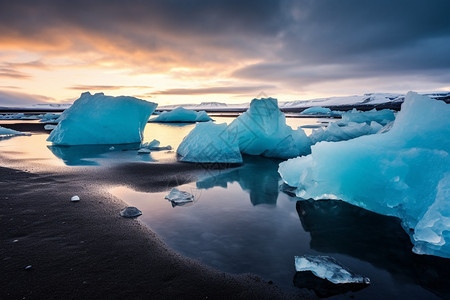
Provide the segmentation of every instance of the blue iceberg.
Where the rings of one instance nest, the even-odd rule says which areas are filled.
[[[157,104],[132,97],[122,96],[117,97],[105,96],[102,92],[92,95],[88,92],[82,94],[80,98],[75,101],[71,107],[64,111],[58,120],[60,121],[56,128],[53,130],[47,140],[56,145],[78,145],[101,144],[116,144],[139,143],[142,141],[143,131],[150,116],[156,108]]]
[[[186,109],[182,107],[178,107],[174,109],[175,110],[162,112],[161,114],[156,117],[149,120],[149,122],[169,122],[167,123],[174,122],[182,123],[197,122],[206,122],[212,120],[205,111],[195,111]]]
[[[390,130],[382,134],[364,136],[347,141],[333,143],[321,142],[313,146],[311,155],[294,158],[280,164],[279,173],[286,184],[296,188],[296,195],[301,198],[326,199],[339,199],[378,213],[401,218],[405,231],[409,233],[415,246],[412,250],[416,253],[450,257],[450,208],[448,204],[450,180],[450,106],[444,102],[409,92]]]

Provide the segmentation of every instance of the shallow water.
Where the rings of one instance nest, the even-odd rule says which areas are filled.
[[[429,299],[450,298],[450,260],[412,254],[411,249],[412,245],[397,219],[378,215],[340,201],[300,201],[279,190],[281,183],[277,170],[280,161],[266,158],[245,156],[243,167],[224,170],[205,170],[204,175],[196,181],[178,187],[195,195],[194,204],[173,207],[164,197],[169,192],[155,193],[146,193],[121,186],[112,187],[110,192],[130,205],[138,207],[144,214],[139,218],[153,230],[174,250],[220,270],[232,273],[254,273],[287,289],[296,289],[295,282],[294,256],[306,254],[331,255],[354,272],[371,278],[372,284],[363,290],[329,298],[336,299],[353,297],[358,299]],[[140,145],[102,146],[53,147],[45,141],[47,134],[35,131],[32,136],[16,137],[0,141],[0,150],[3,156],[36,162],[52,166],[105,165],[133,161],[153,163],[176,161],[175,151],[152,152],[149,156],[136,154]],[[148,123],[144,135],[144,141],[159,140],[162,146],[170,145],[175,149],[182,139],[196,125],[190,124],[177,124],[171,125]],[[287,123],[293,127],[302,126],[314,126],[329,119],[288,119]],[[229,122],[234,118],[216,117],[216,123]]]

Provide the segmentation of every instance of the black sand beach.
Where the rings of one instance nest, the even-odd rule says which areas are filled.
[[[73,299],[98,298],[193,298],[197,299],[216,298],[252,298],[257,299],[314,298],[313,294],[299,289],[297,293],[287,294],[268,280],[249,274],[236,276],[220,272],[204,266],[199,263],[181,256],[171,250],[148,228],[137,219],[126,219],[119,216],[119,211],[127,205],[107,192],[105,187],[117,184],[127,185],[141,191],[164,191],[173,186],[193,180],[198,172],[202,172],[201,166],[180,163],[162,164],[132,163],[107,167],[42,168],[37,162],[11,160],[0,153],[0,223],[1,231],[0,266],[2,271],[0,299],[54,299],[69,298]],[[81,202],[70,202],[73,195],[80,195]]]

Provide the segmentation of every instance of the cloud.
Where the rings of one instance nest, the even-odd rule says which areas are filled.
[[[149,93],[149,95],[195,95],[216,94],[236,94],[251,93],[260,92],[264,90],[271,89],[275,88],[275,86],[269,85],[265,85],[263,86],[236,86],[218,87],[196,88],[179,88],[157,91],[153,93]]]
[[[39,103],[54,102],[54,99],[52,98],[40,95],[34,95],[17,92],[8,91],[0,90],[0,105],[7,106],[19,106],[37,104]]]
[[[8,78],[21,79],[27,79],[31,77],[31,76],[25,73],[12,69],[4,68],[0,68],[0,77]]]
[[[279,88],[286,86],[299,93],[304,85],[324,84],[321,89],[325,91],[329,82],[362,79],[397,78],[401,87],[411,74],[420,74],[426,84],[448,80],[450,68],[450,19],[447,15],[450,8],[450,1],[396,0],[361,1],[357,0],[303,0],[255,1],[221,0],[199,1],[195,0],[175,1],[66,1],[48,0],[35,3],[35,1],[0,1],[0,43],[4,49],[26,49],[40,53],[45,60],[64,55],[83,59],[86,65],[114,69],[127,69],[130,74],[164,74],[180,80],[189,80],[192,76],[199,79],[211,77],[215,80],[243,80],[242,85],[275,85]],[[185,93],[200,95],[210,92],[204,88],[162,90],[155,93],[160,95]],[[8,66],[2,77],[27,78],[25,73],[20,73],[25,66]],[[183,68],[195,70],[195,72],[175,71]],[[219,93],[233,93],[226,89]],[[36,67],[45,67],[36,62]]]
[[[142,89],[152,88],[149,86],[125,86],[105,85],[75,85],[70,87],[69,88],[69,89],[76,90],[88,91],[91,90],[113,90],[128,89],[130,88],[135,89],[133,88]]]

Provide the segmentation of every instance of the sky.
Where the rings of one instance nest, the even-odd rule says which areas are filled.
[[[141,1],[137,0],[79,1],[25,1],[0,0],[0,105],[26,105],[34,103],[55,102],[68,103],[79,97],[82,92],[103,92],[108,95],[128,95],[155,102],[161,105],[208,102],[242,103],[265,94],[281,101],[304,100],[321,97],[355,95],[376,92],[405,93],[410,90],[419,92],[450,91],[450,0],[379,0],[375,1],[343,0],[256,1],[216,0],[203,1],[181,0]]]

